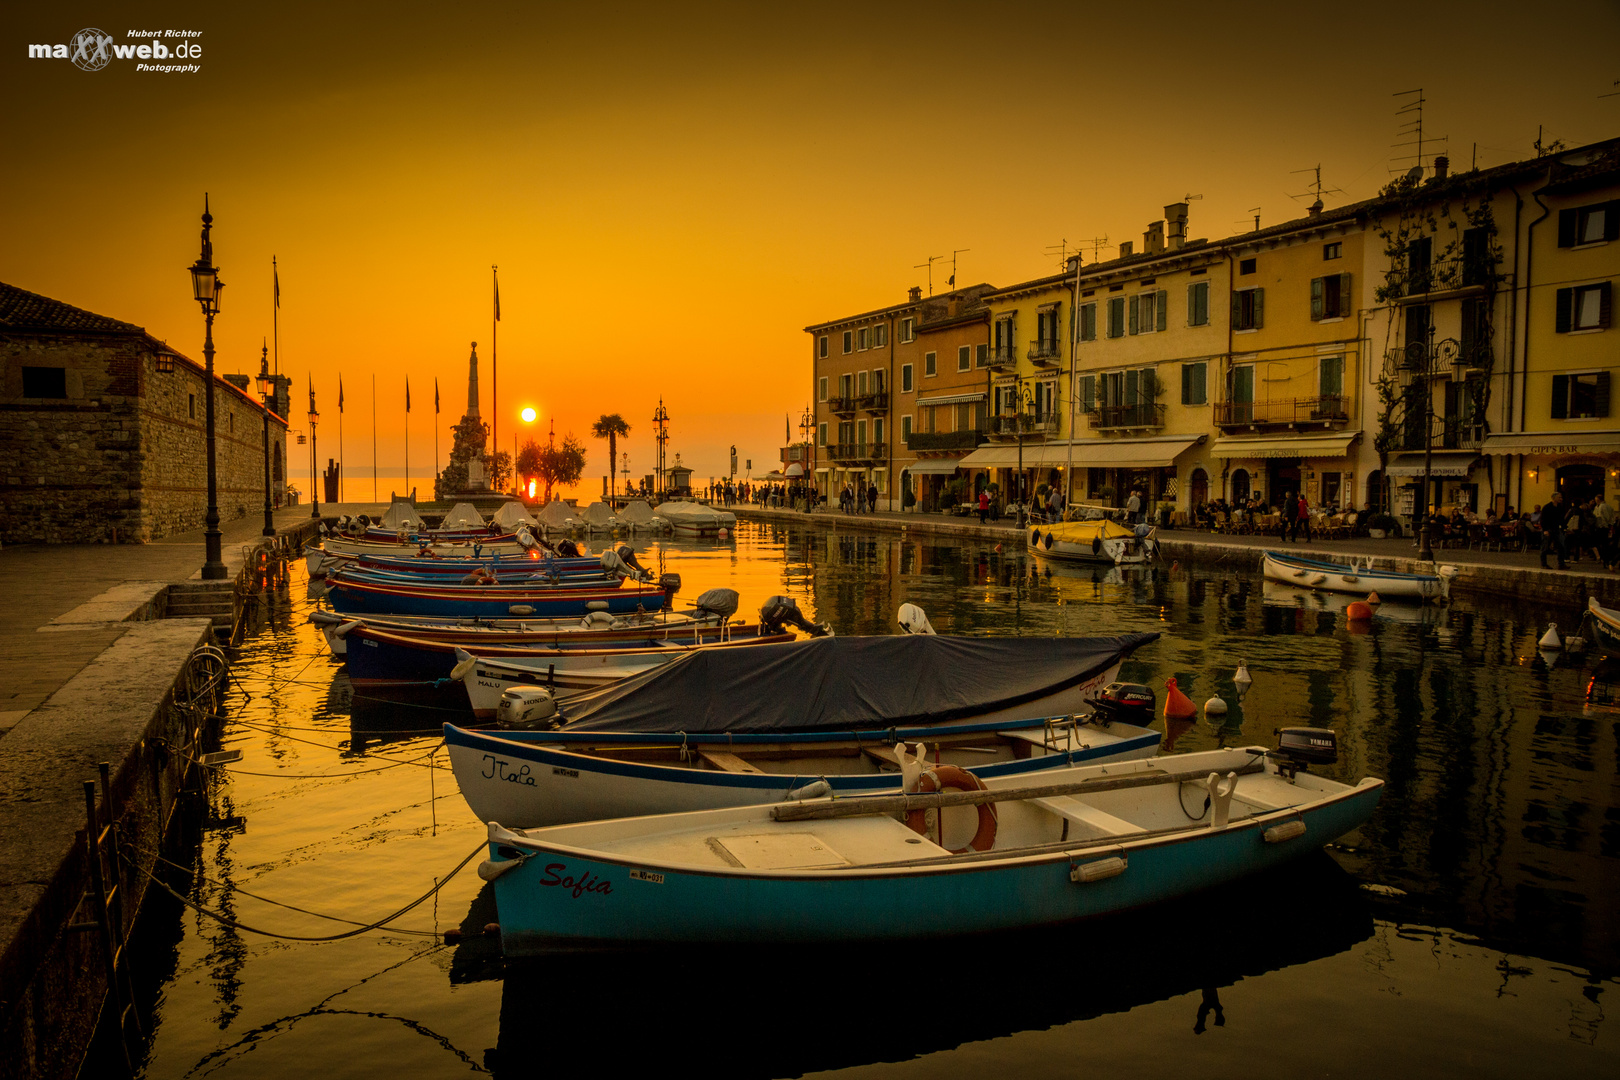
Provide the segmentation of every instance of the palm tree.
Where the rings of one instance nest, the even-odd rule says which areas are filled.
[[[628,436],[630,428],[620,414],[603,414],[591,427],[591,433],[593,437],[607,440],[609,444],[609,454],[608,461],[609,467],[610,495],[616,497],[615,465],[617,461],[616,440],[619,435]]]

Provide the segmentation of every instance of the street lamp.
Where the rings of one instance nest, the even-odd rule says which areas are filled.
[[[215,432],[214,351],[211,332],[213,320],[219,309],[220,295],[224,286],[218,277],[218,268],[212,264],[212,248],[210,234],[212,219],[205,193],[205,211],[202,216],[201,249],[198,261],[190,267],[195,297],[205,314],[206,453],[207,508],[205,518],[205,561],[201,576],[206,580],[223,580],[227,575],[221,552],[220,516],[217,505]]]
[[[262,535],[269,537],[276,535],[272,519],[271,484],[271,464],[269,438],[269,405],[275,386],[275,382],[270,375],[268,364],[268,349],[265,345],[262,350],[261,369],[257,379],[257,384],[261,397],[263,417],[264,477],[264,524]]]
[[[1427,328],[1426,339],[1409,342],[1405,348],[1408,367],[1420,369],[1423,375],[1424,415],[1424,470],[1421,494],[1417,509],[1421,516],[1418,557],[1420,561],[1434,561],[1431,541],[1429,503],[1432,484],[1432,441],[1434,417],[1433,396],[1433,381],[1438,361],[1454,363],[1460,353],[1460,344],[1456,339],[1447,338],[1435,343],[1435,329],[1432,320]]]
[[[311,488],[312,520],[320,517],[318,498],[319,493],[317,471],[318,466],[317,439],[316,431],[319,419],[319,415],[315,405],[314,391],[311,386],[310,393],[310,405],[308,415],[310,426],[311,456]]]
[[[1026,423],[1033,398],[1023,380],[1019,378],[1015,391],[1015,401],[1021,410],[1015,415],[1015,420],[1018,442],[1018,471],[1016,479],[1017,508],[1015,518],[1017,526],[1021,529],[1027,524],[1024,491],[1025,484],[1023,460],[1023,451]]]

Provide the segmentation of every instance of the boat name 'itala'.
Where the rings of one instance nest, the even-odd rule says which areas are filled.
[[[611,882],[597,878],[590,871],[577,880],[572,876],[562,876],[562,871],[566,871],[566,863],[553,863],[546,866],[540,884],[546,887],[561,887],[572,892],[573,897],[577,899],[587,893],[596,893],[604,896],[611,894]]]
[[[531,774],[531,765],[523,764],[518,770],[508,772],[510,765],[506,761],[494,758],[492,754],[483,754],[486,764],[482,776],[487,779],[495,779],[527,786],[535,786],[535,780]]]

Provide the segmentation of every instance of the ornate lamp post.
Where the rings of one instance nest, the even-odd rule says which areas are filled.
[[[213,320],[219,309],[220,295],[224,286],[218,277],[218,268],[212,264],[212,248],[210,234],[212,219],[205,193],[205,211],[202,216],[201,249],[198,261],[190,267],[195,298],[199,303],[205,316],[206,437],[206,465],[207,507],[205,519],[205,563],[201,575],[206,580],[222,580],[228,575],[221,554],[220,516],[217,505],[215,433],[214,350],[211,333]]]
[[[275,388],[275,382],[270,375],[268,364],[268,349],[266,345],[262,351],[260,372],[257,379],[257,384],[261,397],[263,413],[264,481],[264,524],[262,535],[269,537],[276,535],[272,519],[271,484],[271,462],[269,440],[269,404]]]
[[[319,415],[316,409],[313,388],[310,392],[310,405],[308,416],[310,425],[311,455],[311,489],[312,519],[320,517],[317,480],[318,459],[316,430],[319,419]]]
[[[1432,488],[1432,441],[1434,420],[1433,393],[1433,381],[1438,367],[1455,362],[1460,354],[1460,342],[1449,337],[1436,343],[1434,326],[1431,322],[1427,330],[1426,340],[1409,342],[1406,348],[1408,366],[1421,370],[1423,378],[1423,447],[1425,456],[1422,492],[1416,511],[1421,514],[1418,557],[1420,561],[1433,561],[1430,526],[1429,502]]]
[[[1025,481],[1023,461],[1023,451],[1026,423],[1033,400],[1028,388],[1020,377],[1016,385],[1015,398],[1020,411],[1015,415],[1015,419],[1018,441],[1018,469],[1016,485],[1017,509],[1015,513],[1015,520],[1019,528],[1023,528],[1027,523],[1024,493]]]

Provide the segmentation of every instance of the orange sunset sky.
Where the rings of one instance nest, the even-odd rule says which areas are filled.
[[[433,379],[443,392],[439,455],[464,404],[468,342],[479,341],[485,417],[489,414],[490,265],[500,264],[499,443],[508,449],[523,404],[585,440],[590,457],[580,494],[598,491],[607,448],[586,431],[604,411],[627,418],[632,475],[652,471],[651,415],[661,395],[673,417],[671,447],[704,478],[724,473],[730,443],[762,473],[811,396],[807,324],[902,301],[928,255],[960,256],[959,281],[1008,284],[1054,271],[1060,242],[1135,240],[1166,203],[1193,194],[1190,236],[1221,235],[1303,214],[1311,167],[1320,164],[1329,207],[1369,196],[1400,170],[1395,91],[1425,89],[1427,129],[1461,170],[1530,156],[1537,133],[1574,144],[1620,134],[1620,5],[1580,0],[1542,6],[1515,3],[1207,4],[835,4],[779,5],[476,3],[93,4],[71,2],[6,10],[0,66],[8,108],[0,280],[143,326],[200,361],[203,324],[189,290],[204,190],[212,200],[216,260],[229,287],[215,328],[220,372],[254,371],[271,323],[271,255],[281,265],[280,364],[300,392],[312,375],[322,413],[320,457],[336,456],[337,377],[345,382],[348,477],[370,479],[371,376],[377,377],[379,470],[385,492],[404,466],[404,378],[412,383],[411,473],[430,473]],[[130,29],[200,29],[200,73],[142,73],[126,62],[95,72],[28,56],[27,44],[64,42],[93,25],[123,43]]]

